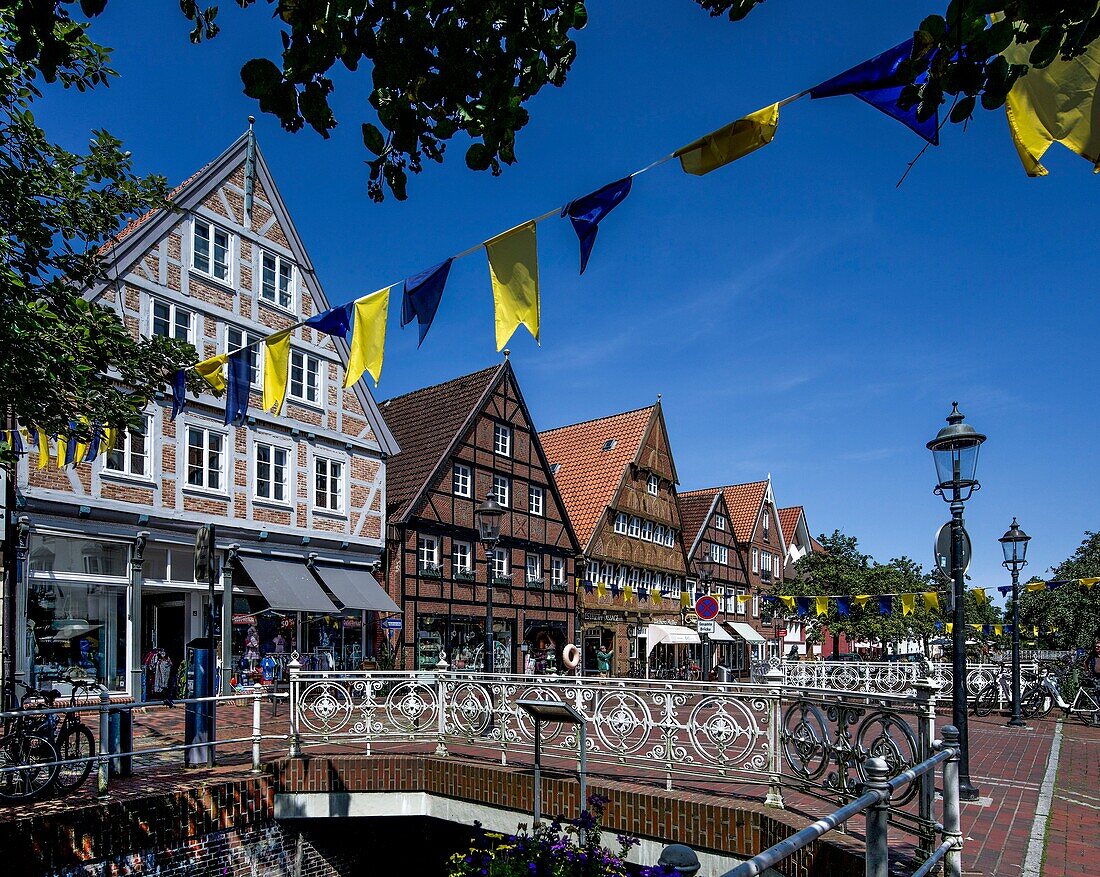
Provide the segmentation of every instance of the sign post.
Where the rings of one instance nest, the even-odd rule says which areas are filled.
[[[720,608],[717,598],[709,594],[700,596],[696,601],[695,609],[698,620],[696,625],[697,631],[702,638],[702,681],[708,681],[711,673],[711,644],[710,635],[714,632],[715,620]]]
[[[215,684],[217,660],[215,631],[216,531],[215,524],[204,524],[197,530],[195,545],[195,569],[196,581],[206,580],[208,587],[208,610],[206,624],[207,649],[210,665],[204,675],[205,683],[200,690],[196,689],[195,696],[212,698],[215,694]],[[205,704],[207,724],[207,739],[211,745],[207,747],[208,765],[212,767],[215,762],[215,749],[214,745],[216,732],[214,703],[210,701]],[[229,656],[223,656],[224,661],[229,661]]]

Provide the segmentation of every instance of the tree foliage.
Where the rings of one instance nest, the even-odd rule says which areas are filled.
[[[136,177],[129,153],[106,131],[95,131],[86,154],[74,154],[51,142],[34,117],[33,104],[41,97],[40,80],[82,90],[105,85],[114,72],[108,66],[108,51],[88,40],[85,25],[55,20],[50,41],[29,48],[24,31],[26,10],[0,10],[0,347],[4,352],[4,367],[0,372],[0,397],[22,426],[37,425],[50,433],[73,432],[87,439],[91,423],[118,426],[136,422],[139,413],[175,370],[195,359],[191,346],[164,339],[135,339],[112,310],[89,303],[80,293],[110,270],[97,250],[133,214],[164,203],[165,183],[160,177]],[[12,459],[12,449],[5,446],[0,453],[6,463]],[[70,431],[70,422],[83,425]]]
[[[353,71],[369,65],[373,88],[369,97],[371,117],[362,122],[363,143],[370,153],[368,191],[373,200],[381,201],[387,188],[399,199],[405,199],[408,173],[419,173],[425,159],[442,163],[447,144],[460,131],[472,139],[464,154],[468,168],[500,174],[503,165],[516,162],[516,135],[529,121],[525,104],[546,85],[562,86],[578,51],[571,34],[585,26],[588,16],[584,0],[337,0],[307,3],[300,0],[235,0],[240,7],[268,6],[281,24],[279,59],[253,58],[242,64],[244,91],[291,132],[309,126],[326,138],[337,122],[330,103],[334,67]],[[907,85],[899,101],[926,120],[951,97],[951,122],[969,120],[978,106],[991,111],[1002,106],[1013,83],[1029,69],[1027,64],[1009,64],[1001,53],[1014,42],[1030,48],[1029,64],[1039,68],[1081,54],[1100,34],[1100,13],[1094,0],[953,0],[938,14],[936,6],[944,0],[929,0],[931,14],[915,25],[913,58],[900,75]],[[69,46],[56,29],[57,22],[71,22],[74,0],[0,0],[0,8],[11,7],[16,13],[19,58],[39,64],[48,78],[67,62]],[[196,43],[218,35],[218,6],[180,0],[180,8],[192,27],[189,38]],[[706,12],[738,22],[764,0],[695,0]],[[86,19],[100,14],[108,0],[80,0],[79,9]]]
[[[1100,634],[1100,584],[1086,590],[1076,583],[1076,579],[1100,576],[1100,533],[1086,531],[1082,542],[1072,555],[1052,570],[1054,578],[1072,580],[1059,589],[1024,593],[1020,598],[1020,625],[1026,630],[1034,626],[1041,628],[1040,643],[1045,647],[1090,649]],[[1051,628],[1056,628],[1055,633],[1049,633]]]

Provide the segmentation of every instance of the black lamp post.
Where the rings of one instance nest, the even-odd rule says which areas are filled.
[[[1010,529],[998,540],[1001,544],[1004,557],[1003,565],[1010,570],[1012,579],[1012,714],[1008,726],[1019,727],[1026,727],[1021,713],[1020,652],[1019,617],[1018,606],[1019,594],[1018,590],[1020,570],[1026,565],[1026,553],[1030,538],[1019,526],[1014,516]]]
[[[964,422],[964,417],[958,410],[957,403],[953,402],[953,410],[947,418],[947,424],[927,446],[932,451],[937,473],[937,485],[934,492],[949,503],[952,516],[950,562],[953,586],[953,722],[960,735],[959,781],[961,800],[977,800],[979,793],[970,780],[969,764],[967,714],[967,674],[965,608],[965,569],[963,559],[963,517],[964,503],[980,485],[975,476],[979,449],[986,437]]]
[[[504,509],[495,499],[492,490],[475,510],[475,519],[480,541],[485,550],[487,574],[486,592],[485,673],[490,674],[495,671],[493,620],[493,588],[495,556],[496,547],[499,541],[501,525]]]
[[[714,565],[709,548],[697,564],[700,585],[704,594],[709,595],[713,574]],[[705,682],[710,678],[711,668],[711,642],[710,635],[706,634],[702,639],[702,678]]]

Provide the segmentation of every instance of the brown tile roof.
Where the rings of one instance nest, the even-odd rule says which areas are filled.
[[[490,387],[506,365],[501,364],[439,384],[414,391],[380,403],[379,409],[402,451],[388,460],[386,467],[387,515],[396,518],[404,517],[411,510],[407,507],[417,496]]]
[[[625,467],[635,459],[656,407],[652,406],[541,432],[540,439],[551,467],[560,464],[554,478],[581,546],[586,547],[602,514],[611,502],[622,479]],[[615,444],[608,451],[603,448],[613,439]]]
[[[765,496],[768,480],[708,488],[687,493],[681,493],[680,497],[696,493],[708,493],[712,495],[721,490],[730,514],[733,533],[738,542],[747,542],[750,538],[760,508]]]
[[[705,489],[693,491],[683,492],[678,494],[683,540],[686,550],[690,553],[696,542],[706,522],[716,496],[720,492],[716,489]]]
[[[99,249],[99,255],[104,255],[116,246],[124,239],[136,231],[143,225],[158,214],[163,209],[158,207],[149,210],[129,222],[115,235],[104,243]],[[169,192],[166,199],[170,203],[176,198],[205,171],[209,164],[201,168]]]
[[[777,509],[780,520],[780,525],[785,539],[789,542],[793,539],[799,518],[804,512],[803,506],[792,506],[794,507],[781,508]]]

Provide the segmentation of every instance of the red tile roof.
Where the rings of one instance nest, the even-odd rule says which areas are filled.
[[[690,552],[699,537],[701,531],[707,522],[707,518],[719,489],[705,489],[678,493],[678,497],[684,546]]]
[[[794,507],[780,508],[777,510],[780,520],[780,525],[785,539],[790,543],[794,536],[799,518],[804,512],[803,506],[792,506]]]
[[[765,497],[768,481],[763,481],[709,488],[680,494],[680,497],[697,493],[708,493],[722,492],[730,514],[733,533],[738,542],[747,542],[750,538],[761,506]]]
[[[477,409],[480,401],[506,365],[505,363],[405,394],[380,403],[379,409],[402,451],[386,461],[387,515],[396,519],[403,517],[411,511],[409,506],[415,499],[464,426]]]
[[[540,439],[551,467],[558,464],[555,480],[581,546],[586,546],[606,508],[611,502],[622,479],[626,466],[635,460],[656,408],[652,406],[541,432]],[[612,447],[603,450],[612,441]]]
[[[149,210],[129,222],[115,235],[104,243],[99,249],[99,255],[104,255],[116,246],[124,239],[136,231],[143,225],[158,214],[163,209],[158,207]],[[168,193],[166,200],[170,203],[176,198],[205,171],[209,164],[205,165]]]

